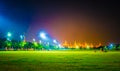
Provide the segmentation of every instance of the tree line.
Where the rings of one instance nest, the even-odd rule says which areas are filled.
[[[47,50],[54,49],[58,49],[58,47],[54,45],[45,44],[39,43],[34,41],[34,42],[20,41],[16,40],[12,39],[14,40],[8,40],[5,38],[0,38],[0,50]]]
[[[13,40],[8,40],[5,38],[0,38],[0,50],[52,50],[50,49],[54,50],[58,50],[61,48],[57,45],[53,45],[45,43],[47,44],[45,44],[36,42],[37,41],[29,42],[23,40],[19,40],[11,39]],[[120,50],[120,44],[113,44],[115,45],[102,46],[91,48],[88,49],[90,50],[99,50],[103,51],[112,50]],[[85,49],[85,50],[89,48],[84,48],[80,47],[77,49],[81,49],[79,50],[84,49]],[[63,48],[66,49],[71,49],[71,48],[65,47]],[[73,50],[76,48],[72,48],[72,51]]]

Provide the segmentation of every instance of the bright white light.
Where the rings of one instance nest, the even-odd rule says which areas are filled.
[[[33,41],[35,42],[36,41],[33,37]]]
[[[52,41],[55,43],[57,43],[57,41],[55,40]]]
[[[42,42],[40,39],[39,41],[40,45]]]
[[[40,37],[44,39],[46,39],[46,37],[45,33],[40,33]]]
[[[60,43],[58,46],[61,47]]]
[[[7,36],[10,37],[12,36],[10,32],[8,32]]]
[[[59,46],[58,44],[59,48],[63,48],[63,47],[60,43]]]

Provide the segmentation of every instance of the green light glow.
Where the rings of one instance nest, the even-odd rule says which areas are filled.
[[[23,47],[24,47],[26,43],[26,41],[25,43],[24,41],[19,44]]]
[[[38,46],[37,42],[32,43],[35,44],[33,45],[37,47]]]
[[[11,37],[12,35],[9,31],[7,35],[9,37]]]

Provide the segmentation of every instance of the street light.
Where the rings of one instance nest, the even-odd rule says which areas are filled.
[[[58,42],[54,39],[53,42],[56,43]]]
[[[34,37],[33,40],[34,43],[36,41]]]
[[[20,39],[22,40],[23,39],[23,35],[20,35]]]
[[[11,37],[12,35],[9,31],[7,34],[8,37]]]
[[[114,47],[114,44],[110,43],[112,44],[109,44],[108,48],[111,49]]]
[[[7,34],[7,40],[11,41],[10,38],[12,35],[9,31]]]
[[[47,38],[45,33],[43,31],[42,33],[41,31],[40,36],[42,39],[46,39]]]

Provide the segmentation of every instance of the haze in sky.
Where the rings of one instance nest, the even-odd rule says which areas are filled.
[[[44,30],[48,32],[51,36],[55,38],[61,42],[65,42],[63,41],[66,40],[69,42],[77,41],[84,42],[84,41],[93,43],[98,42],[102,42],[100,43],[106,44],[111,42],[116,43],[120,43],[120,31],[119,29],[120,23],[119,16],[120,18],[120,13],[119,6],[120,8],[119,2],[115,1],[100,1],[102,0],[94,1],[90,1],[68,0],[0,0],[0,32],[4,32],[11,31],[18,34],[24,33],[26,35],[26,39],[31,42],[32,38],[40,39],[38,37],[38,32],[39,34],[40,30]]]

